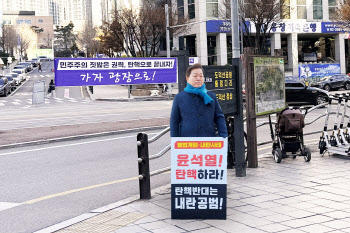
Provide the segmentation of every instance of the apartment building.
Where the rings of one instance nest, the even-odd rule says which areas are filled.
[[[43,32],[38,33],[38,42],[37,47],[38,49],[43,47],[50,48],[51,48],[51,42],[54,37],[53,21],[53,17],[51,16],[36,16],[34,11],[4,11],[3,16],[3,24],[6,25],[11,25],[15,27],[13,28],[17,28],[19,24],[28,24],[31,28],[31,26],[35,26],[43,29]]]
[[[298,75],[300,63],[333,62],[340,64],[341,73],[346,73],[346,61],[345,56],[348,49],[347,43],[349,36],[334,20],[336,9],[338,5],[337,0],[284,0],[283,17],[280,22],[273,25],[268,43],[268,50],[273,56],[275,49],[282,49],[286,64],[286,69],[291,71],[294,75]],[[190,56],[198,57],[200,63],[207,65],[225,65],[230,63],[231,53],[230,49],[231,41],[231,22],[227,18],[224,11],[219,10],[225,8],[225,0],[171,0],[172,4],[176,6],[180,18],[185,15],[189,16],[191,22],[197,22],[188,31],[173,38],[173,48],[177,50],[188,50]],[[250,23],[251,26],[250,31],[255,32],[254,24]]]

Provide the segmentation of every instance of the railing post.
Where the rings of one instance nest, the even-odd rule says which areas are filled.
[[[149,159],[148,142],[148,138],[147,134],[143,133],[139,133],[137,136],[137,142],[138,158],[139,178],[140,199],[150,199],[151,197],[150,176]]]

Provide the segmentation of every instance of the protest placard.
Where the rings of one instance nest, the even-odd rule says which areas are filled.
[[[227,174],[227,138],[215,137],[196,137],[192,138],[186,137],[171,138],[171,195],[172,219],[226,219]]]

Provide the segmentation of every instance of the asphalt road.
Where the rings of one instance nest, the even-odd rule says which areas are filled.
[[[32,232],[90,211],[103,206],[129,197],[138,193],[138,182],[136,178],[138,174],[136,135],[133,133],[114,136],[52,144],[48,145],[2,150],[0,154],[0,177],[1,183],[0,196],[0,232]],[[170,166],[170,154],[168,153],[161,158],[151,162],[151,171],[161,168]],[[153,178],[151,182],[153,188],[170,183],[170,174],[163,174]],[[150,154],[160,151],[170,141],[168,134],[150,147]],[[120,183],[108,184],[108,182],[120,181]],[[12,206],[14,207],[1,211],[6,207]],[[101,185],[101,187],[91,187],[95,185]],[[152,136],[154,132],[147,132]],[[73,193],[65,193],[73,190]]]

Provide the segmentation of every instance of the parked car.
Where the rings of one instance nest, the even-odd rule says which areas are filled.
[[[39,56],[38,58],[42,61],[50,61],[50,59],[48,57],[44,56]]]
[[[36,63],[34,65],[32,62],[33,66],[33,67],[37,67],[40,63],[41,65],[41,60],[38,58],[32,58],[32,60],[31,61]]]
[[[15,81],[16,86],[20,84],[21,82],[21,78],[18,73],[9,73],[6,75],[11,75]]]
[[[5,76],[8,80],[8,81],[11,85],[11,91],[15,90],[16,88],[16,81],[12,76],[11,74],[6,74]]]
[[[19,70],[21,69],[14,69],[10,72],[15,73],[17,73],[20,79],[20,82],[24,81],[26,79],[25,75],[25,71],[23,69]]]
[[[350,90],[350,77],[346,74],[335,74],[337,75],[327,76],[323,77],[319,82],[312,84],[313,87],[316,87],[321,88],[327,91],[329,91],[332,89],[345,88],[346,90]]]
[[[27,71],[26,72],[26,67],[23,65],[17,65],[13,67],[13,70],[23,70],[25,74]]]
[[[0,95],[6,96],[11,93],[11,84],[9,83],[7,78],[6,77],[2,77],[1,79],[0,77]]]
[[[290,105],[318,105],[328,101],[329,97],[328,92],[324,90],[318,88],[306,86],[304,83],[298,81],[292,80],[286,80],[285,83],[286,102]]]
[[[29,62],[20,62],[19,65],[22,65],[26,67],[26,71],[29,72],[34,69],[33,68],[33,67],[31,63]]]
[[[33,59],[29,61],[32,65],[33,67],[37,67],[38,65],[38,61]]]

